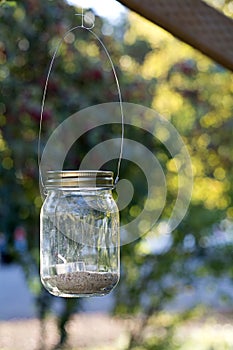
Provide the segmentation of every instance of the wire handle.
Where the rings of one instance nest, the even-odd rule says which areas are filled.
[[[115,67],[110,55],[106,47],[103,42],[96,33],[91,30],[94,28],[94,20],[86,14],[85,15],[82,7],[82,14],[76,14],[77,16],[81,16],[81,25],[73,27],[67,31],[59,42],[56,47],[50,63],[45,83],[41,105],[40,121],[39,125],[38,148],[38,158],[39,176],[42,187],[44,189],[43,179],[42,177],[40,165],[41,157],[41,137],[43,118],[44,109],[49,80],[54,63],[57,54],[63,42],[67,35],[76,30],[80,28],[84,29],[91,33],[99,43],[104,50],[107,57],[110,62],[117,88],[120,106],[121,122],[121,142],[119,155],[117,167],[116,177],[114,182],[115,186],[119,180],[121,163],[123,154],[124,138],[124,117],[122,97],[120,86]],[[89,20],[87,21],[90,22],[90,26],[88,28],[85,24],[85,20]]]

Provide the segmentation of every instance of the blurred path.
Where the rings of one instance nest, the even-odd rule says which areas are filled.
[[[0,265],[0,320],[8,320],[14,318],[33,318],[36,316],[35,311],[33,296],[30,292],[27,286],[22,268],[20,266],[13,264],[9,265]]]

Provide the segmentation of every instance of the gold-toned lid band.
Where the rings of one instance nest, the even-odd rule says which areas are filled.
[[[114,188],[113,181],[113,172],[109,171],[92,170],[76,171],[72,170],[70,171],[47,171],[47,180],[45,185],[47,189],[52,188],[76,188],[74,187],[83,188]]]

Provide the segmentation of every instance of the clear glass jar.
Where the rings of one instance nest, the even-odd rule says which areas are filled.
[[[119,229],[119,215],[117,206],[112,196],[113,180],[113,173],[108,171],[50,171],[46,184],[47,197],[41,209],[40,258],[41,262],[40,267],[41,280],[46,289],[52,294],[57,296],[68,297],[99,296],[107,294],[115,287],[119,279],[120,256],[119,251],[120,244]]]

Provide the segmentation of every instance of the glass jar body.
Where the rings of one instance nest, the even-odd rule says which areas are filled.
[[[120,252],[119,223],[119,215],[117,206],[112,196],[111,190],[107,189],[72,189],[60,188],[50,190],[44,203],[41,210],[40,257],[41,261],[40,268],[41,280],[46,289],[52,294],[57,296],[70,297],[96,296],[108,294],[116,285],[119,279]]]

